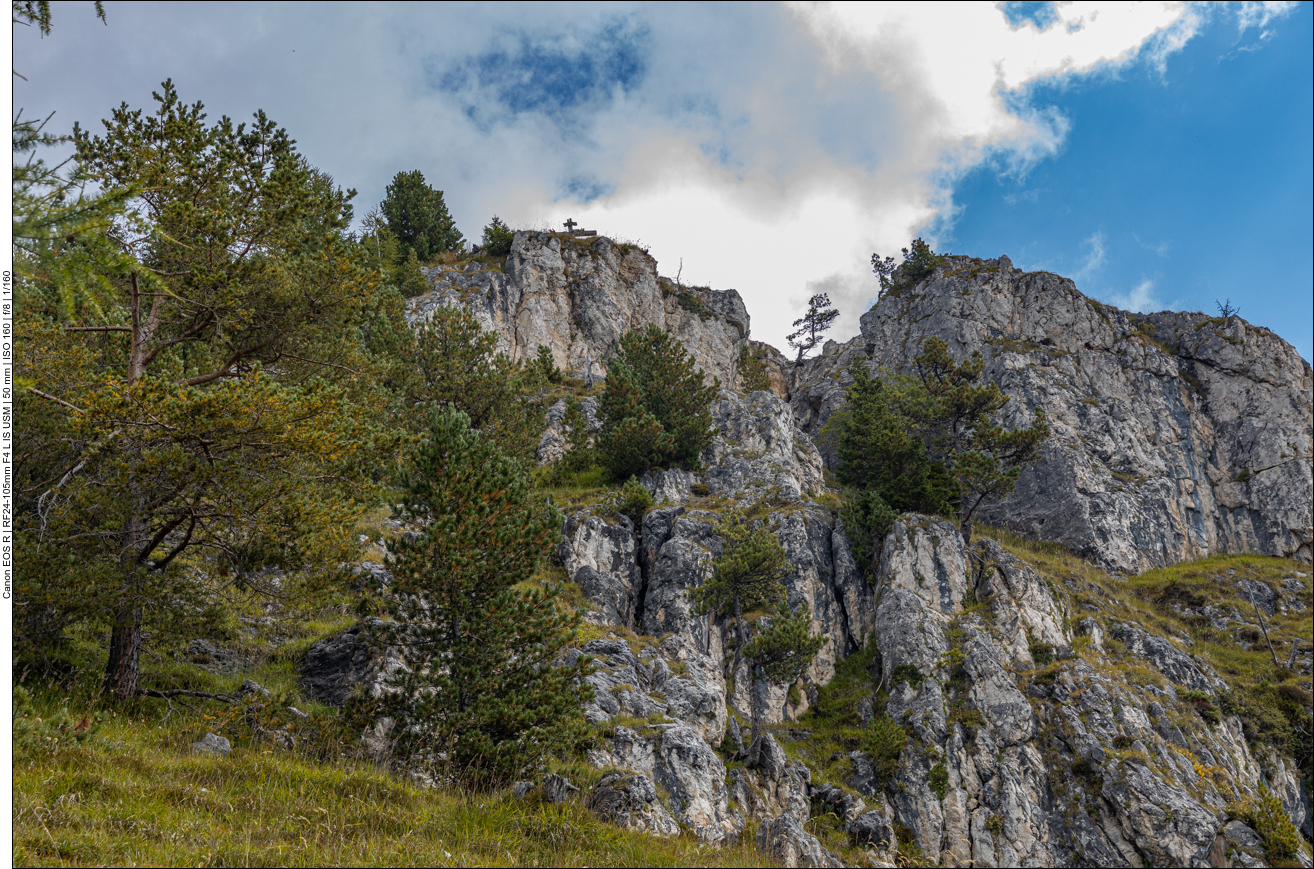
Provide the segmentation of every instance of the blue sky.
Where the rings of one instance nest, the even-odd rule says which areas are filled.
[[[1083,291],[1125,307],[1189,309],[1214,313],[1216,302],[1230,298],[1248,320],[1273,328],[1310,358],[1313,286],[1310,239],[1314,239],[1314,146],[1311,123],[1314,16],[1306,3],[1260,39],[1261,29],[1239,34],[1235,21],[1219,15],[1167,63],[1164,73],[1143,62],[1115,76],[1095,76],[1028,88],[1030,101],[1059,106],[1072,123],[1061,150],[1019,178],[986,163],[954,184],[955,212],[938,234],[944,248],[975,253],[1007,252],[1018,266],[1077,276]]]
[[[811,292],[828,291],[843,313],[833,333],[848,339],[877,290],[867,262],[873,250],[890,255],[920,234],[944,250],[989,257],[1007,253],[1021,267],[1068,274],[1087,294],[1124,307],[1211,309],[1227,297],[1253,322],[1270,327],[1311,358],[1312,121],[1311,4],[769,4],[125,4],[109,1],[105,27],[84,3],[55,3],[51,37],[14,28],[15,105],[34,115],[57,111],[51,127],[92,126],[122,101],[141,108],[167,76],[185,98],[242,121],[260,108],[288,129],[310,161],[358,191],[358,216],[376,205],[395,172],[419,169],[442,190],[466,237],[475,238],[494,213],[518,227],[548,227],[572,216],[592,229],[649,245],[663,273],[743,293],[758,337],[780,345]]]

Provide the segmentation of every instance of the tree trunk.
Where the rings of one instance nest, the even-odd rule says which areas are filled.
[[[969,496],[963,495],[960,499],[960,531],[965,545],[970,547],[973,529],[971,518],[972,508],[969,504]]]
[[[148,538],[144,499],[136,484],[135,475],[129,474],[128,486],[132,509],[125,522],[120,560],[125,572],[123,587],[114,615],[102,693],[124,701],[135,695],[138,687],[142,641],[142,594],[144,582],[144,566],[138,561]],[[126,380],[130,386],[144,373],[144,337],[141,322],[141,297],[137,273],[131,273],[131,341]]]
[[[137,556],[145,541],[146,523],[139,511],[135,510],[126,523],[121,561],[126,571],[121,596],[115,611],[102,694],[125,700],[135,695],[137,691],[142,643],[142,625],[143,615],[141,595],[143,582],[143,566],[137,563]],[[134,491],[134,507],[141,497]]]

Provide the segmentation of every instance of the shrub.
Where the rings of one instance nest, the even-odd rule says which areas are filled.
[[[653,505],[652,497],[648,490],[634,478],[629,478],[619,491],[611,493],[603,502],[604,509],[612,513],[628,517],[636,529],[641,528],[643,516]]]
[[[509,254],[514,240],[514,232],[499,217],[495,215],[489,225],[483,229],[481,247],[481,252],[494,256],[505,256]]]
[[[938,799],[943,801],[947,793],[948,785],[948,773],[946,768],[942,763],[938,763],[932,767],[928,775],[928,786]]]
[[[895,667],[892,672],[891,677],[893,683],[904,681],[908,682],[913,688],[920,688],[926,677],[915,666],[906,664]]]
[[[1053,662],[1055,658],[1055,652],[1054,648],[1051,644],[1040,642],[1030,641],[1028,645],[1030,654],[1036,666],[1041,667],[1045,666]]]
[[[597,454],[590,442],[587,419],[580,402],[575,396],[569,396],[566,400],[566,406],[563,421],[567,447],[566,451],[554,464],[549,479],[549,485],[561,485],[578,477],[597,465]]]
[[[741,389],[744,393],[750,393],[755,391],[770,390],[770,380],[767,373],[765,363],[752,352],[747,341],[740,348],[738,371]]]
[[[1238,805],[1229,805],[1229,812],[1242,820],[1255,830],[1264,842],[1266,854],[1270,862],[1294,860],[1299,853],[1301,838],[1277,795],[1271,792],[1266,785],[1261,785],[1255,798]]]
[[[551,349],[545,345],[539,344],[537,354],[531,365],[533,370],[543,381],[553,384],[560,384],[563,379],[563,374],[556,364]]]
[[[1218,708],[1214,705],[1212,696],[1203,691],[1192,689],[1179,691],[1179,698],[1191,704],[1196,711],[1207,724],[1214,725],[1220,723],[1221,717]]]
[[[651,469],[678,466],[693,467],[713,436],[710,404],[720,387],[719,379],[706,386],[705,377],[680,343],[653,324],[643,331],[629,331],[621,338],[619,352],[609,363],[605,387],[598,404],[603,423],[598,444],[603,463],[617,480],[641,475]]]
[[[13,708],[12,745],[16,754],[28,754],[55,755],[62,749],[81,746],[94,737],[104,720],[104,713],[86,714],[76,720],[65,705],[55,713],[44,717],[37,714],[28,691],[21,686],[13,687]]]
[[[882,781],[888,781],[897,775],[901,755],[907,740],[907,732],[889,716],[884,714],[874,718],[864,732],[862,748],[869,757],[877,774]]]

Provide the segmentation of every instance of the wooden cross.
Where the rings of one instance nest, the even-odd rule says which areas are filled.
[[[564,224],[568,232],[573,234],[574,228],[579,225],[572,219],[568,219]]]

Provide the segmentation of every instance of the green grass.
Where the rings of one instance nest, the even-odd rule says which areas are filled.
[[[15,865],[237,865],[748,866],[764,864],[748,834],[738,846],[722,849],[705,847],[689,834],[668,840],[625,831],[592,817],[578,800],[553,807],[534,797],[518,801],[508,792],[471,792],[454,788],[428,789],[352,755],[355,739],[337,720],[336,713],[298,695],[292,654],[275,654],[251,671],[224,676],[172,661],[149,660],[143,684],[218,692],[234,690],[244,678],[253,678],[274,693],[273,700],[254,710],[266,727],[300,722],[283,708],[290,703],[311,715],[301,748],[286,749],[255,738],[249,708],[193,700],[169,713],[165,702],[147,697],[119,706],[103,706],[95,695],[99,665],[98,647],[88,640],[65,648],[64,685],[30,679],[33,707],[24,721],[71,722],[100,713],[104,722],[81,746],[65,742],[52,754],[27,738],[15,743],[12,816]],[[191,745],[210,731],[229,737],[234,751],[224,758],[192,754]],[[602,774],[575,760],[560,769],[585,789]],[[332,632],[339,624],[331,619],[318,623],[318,631]]]
[[[197,722],[167,727],[122,715],[102,729],[91,745],[47,757],[14,759],[13,865],[216,865],[239,866],[268,865],[711,866],[752,866],[763,862],[750,843],[719,850],[702,846],[687,833],[669,841],[625,831],[595,819],[577,802],[553,806],[532,797],[519,801],[508,793],[472,793],[423,789],[365,764],[319,763],[289,752],[254,746],[239,746],[226,758],[191,755],[189,743],[204,728]]]

